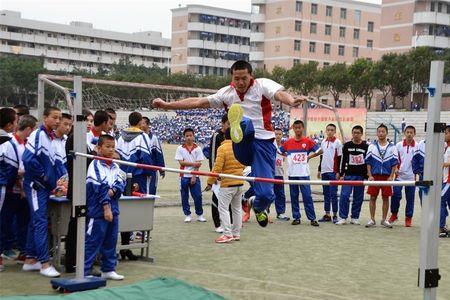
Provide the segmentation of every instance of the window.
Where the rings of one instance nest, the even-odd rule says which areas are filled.
[[[318,5],[313,3],[312,5],[311,3],[311,14],[316,15],[317,15],[318,7]]]
[[[294,50],[296,51],[300,51],[301,47],[301,41],[299,40],[295,40],[294,43]]]
[[[199,74],[201,74],[202,76],[203,72],[203,66],[199,66]]]
[[[340,45],[338,49],[338,55],[340,56],[344,56],[345,54],[345,46],[341,45]]]
[[[367,48],[372,49],[373,47],[373,40],[367,40]]]
[[[359,39],[360,34],[360,30],[358,29],[354,29],[353,38],[357,40]]]
[[[311,53],[315,53],[316,45],[316,43],[314,42],[310,42],[309,45],[309,52]]]
[[[430,9],[431,12],[434,12],[435,10],[435,2],[431,2]]]
[[[205,72],[204,71],[205,75],[209,75],[209,66],[205,66],[205,68],[204,66]]]
[[[355,10],[354,13],[354,20],[356,24],[360,24],[361,16],[361,11],[359,10]]]
[[[354,58],[357,58],[359,55],[359,48],[357,47],[353,47],[353,51],[352,54]]]
[[[339,30],[340,33],[339,34],[341,38],[345,38],[345,35],[346,31],[345,27],[340,27]]]
[[[442,12],[442,9],[443,3],[439,2],[438,5],[438,12]]]
[[[296,12],[301,12],[302,10],[303,2],[301,1],[296,1]]]
[[[300,64],[300,59],[294,59],[293,62],[294,65],[296,65]]]
[[[326,15],[327,17],[331,17],[332,16],[333,8],[332,6],[326,6]]]
[[[368,32],[374,32],[374,22],[368,22]]]
[[[331,45],[329,44],[324,44],[324,54],[330,54],[331,49]]]
[[[324,62],[323,65],[325,67],[330,65],[330,63],[328,62]],[[328,99],[324,99],[323,98],[322,103],[326,104],[327,100]]]
[[[312,34],[316,34],[317,32],[317,23],[311,23],[310,26],[310,33]]]
[[[347,17],[347,9],[343,8],[341,8],[340,13],[340,18],[342,19],[346,19]]]
[[[301,31],[302,23],[301,21],[295,21],[295,31],[299,32]]]
[[[331,25],[325,25],[325,35],[331,35],[332,27]]]

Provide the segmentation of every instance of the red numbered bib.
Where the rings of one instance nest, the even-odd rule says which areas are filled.
[[[276,167],[282,167],[283,165],[283,159],[279,158],[277,158],[276,161]]]
[[[365,164],[364,154],[352,155],[350,153],[349,158],[349,164],[352,165],[361,165]]]
[[[292,156],[292,160],[293,164],[306,164],[307,162],[307,157],[308,157],[307,153],[297,153]]]

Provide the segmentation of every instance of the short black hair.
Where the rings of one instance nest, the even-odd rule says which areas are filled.
[[[248,70],[249,74],[252,74],[253,69],[252,68],[251,64],[248,62],[243,60],[239,60],[234,63],[233,64],[230,69],[230,73],[233,74],[234,70]]]
[[[362,134],[364,131],[363,127],[359,125],[355,125],[352,129],[352,131],[355,130],[359,130]]]
[[[329,123],[326,127],[326,128],[329,127],[329,126],[334,128],[335,129],[336,129],[336,125],[331,123]]]
[[[226,130],[224,136],[226,140],[232,139],[231,138],[231,132],[230,128],[226,128],[228,129]]]
[[[283,130],[279,127],[275,127],[274,130],[275,131],[281,131]]]
[[[186,128],[185,130],[184,128],[183,135],[184,136],[185,136],[187,132],[192,132],[193,135],[195,135],[194,130],[191,128]]]
[[[130,113],[128,119],[130,126],[136,126],[140,123],[142,119],[142,115],[138,112],[135,111],[135,112]]]
[[[226,114],[224,114],[221,119],[221,123],[223,124],[227,122],[228,120],[228,115]]]
[[[303,128],[304,126],[304,122],[301,120],[295,120],[293,124],[293,126],[296,125],[302,125]]]
[[[448,125],[445,127],[445,131],[450,131],[450,125]]]
[[[110,118],[106,111],[100,110],[99,110],[95,112],[94,117],[94,126],[99,126],[104,123],[109,121]]]
[[[93,116],[93,113],[88,109],[84,108],[82,111],[82,115],[86,117],[91,116]]]
[[[113,138],[112,136],[107,134],[104,134],[100,136],[97,143],[98,146],[102,146],[106,141],[113,141],[115,142],[114,136]]]
[[[16,111],[14,109],[7,107],[5,108],[1,108],[0,111],[0,128],[4,128],[10,123],[14,123],[15,120],[17,115]]]
[[[24,115],[19,118],[18,126],[17,130],[22,131],[29,127],[32,128],[33,128],[37,125],[36,124],[38,121],[34,116],[30,115]]]
[[[385,128],[387,134],[388,132],[388,127],[384,124],[382,123],[377,127],[377,132],[378,130],[378,129],[383,128]]]
[[[405,127],[404,131],[406,131],[407,129],[411,129],[415,132],[413,133],[416,133],[416,128],[414,126],[410,125],[409,125]]]
[[[62,113],[62,115],[61,119],[67,119],[72,120],[72,115],[71,115],[67,113]]]
[[[142,118],[148,126],[149,124],[150,126],[150,119],[148,117],[144,116]]]
[[[18,104],[13,107],[13,108],[17,113],[17,115],[21,116],[25,115],[29,115],[30,113],[29,107],[27,105],[23,104]]]
[[[47,117],[54,111],[61,111],[58,107],[50,106],[46,108],[45,107],[43,115],[46,117]]]
[[[113,114],[116,115],[116,113],[114,109],[110,108],[105,108],[107,109],[103,110],[109,114]]]

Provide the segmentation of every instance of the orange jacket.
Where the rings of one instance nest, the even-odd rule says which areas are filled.
[[[212,171],[212,172],[217,173],[222,173],[234,175],[242,176],[244,167],[235,157],[233,151],[232,144],[232,140],[226,140],[221,143],[221,146],[217,149],[217,154]],[[245,184],[243,180],[225,178],[220,179],[220,187],[227,187],[236,185],[240,185]],[[207,182],[210,186],[216,181],[216,177],[209,177]]]

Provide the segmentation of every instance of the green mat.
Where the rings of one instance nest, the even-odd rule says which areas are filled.
[[[45,299],[54,300],[114,300],[179,300],[215,300],[224,298],[203,288],[191,285],[183,281],[172,278],[166,278],[163,277],[140,282],[132,285],[110,288],[106,288],[64,295],[17,296],[2,298],[4,300],[41,300]]]

